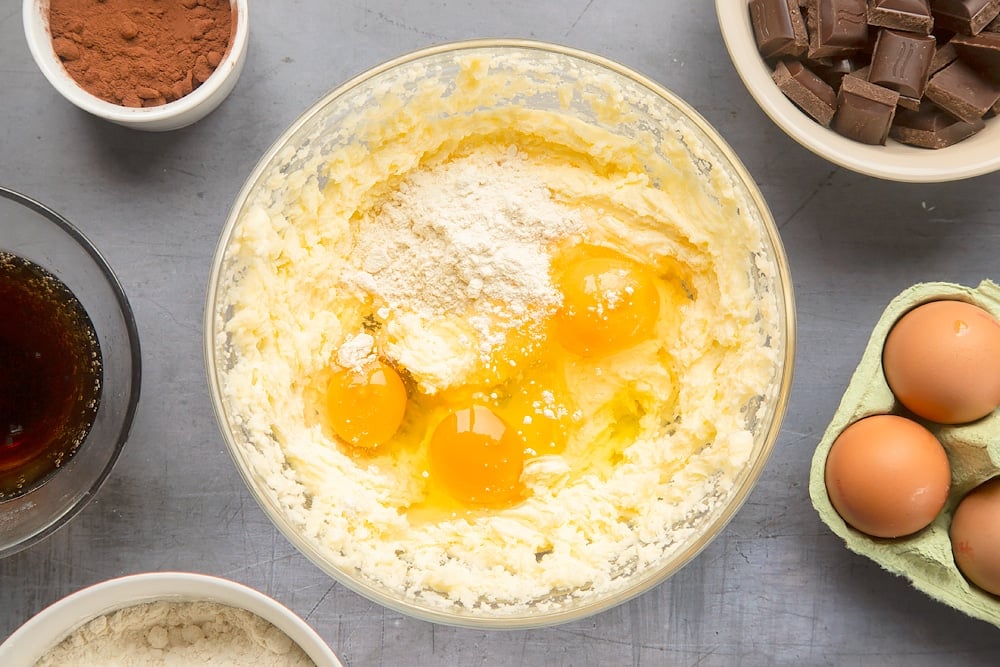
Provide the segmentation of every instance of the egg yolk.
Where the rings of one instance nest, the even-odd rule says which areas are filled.
[[[450,413],[438,424],[431,437],[428,450],[430,483],[441,486],[449,496],[467,506],[499,508],[512,506],[524,498],[525,490],[520,480],[524,464],[524,444],[499,416],[485,406],[473,405]]]
[[[609,251],[585,256],[572,262],[555,276],[556,285],[563,295],[563,304],[554,317],[554,334],[559,343],[572,352],[586,357],[609,354],[629,347],[649,336],[659,310],[659,299],[654,276],[645,268],[621,255]]]
[[[366,448],[376,447],[387,442],[398,430],[406,410],[407,398],[406,390],[398,372],[391,366],[382,361],[377,361],[357,369],[343,369],[333,374],[327,386],[327,407],[329,421],[336,435],[351,445]]]
[[[564,451],[569,434],[578,421],[577,415],[571,414],[568,391],[565,387],[561,366],[540,365],[529,369],[525,374],[519,376],[515,386],[510,387],[508,397],[496,404],[497,411],[518,435],[525,446],[526,457],[560,454]]]

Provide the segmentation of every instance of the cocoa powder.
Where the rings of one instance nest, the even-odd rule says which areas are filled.
[[[50,0],[49,23],[54,49],[70,76],[88,92],[109,102],[129,107],[147,107],[161,105],[185,96],[206,81],[225,56],[237,18],[229,0]]]

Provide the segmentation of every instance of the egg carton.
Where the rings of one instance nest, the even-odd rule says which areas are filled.
[[[1000,409],[977,421],[956,425],[939,424],[916,417],[895,398],[886,381],[882,365],[882,350],[887,334],[898,319],[909,310],[927,302],[946,299],[964,301],[980,307],[1000,320],[1000,286],[990,281],[984,281],[975,288],[944,282],[920,283],[905,290],[890,302],[874,328],[865,351],[838,408],[814,453],[811,465],[809,489],[812,503],[824,523],[843,540],[851,551],[866,556],[887,570],[908,579],[918,590],[969,615],[1000,627],[1000,599],[978,588],[966,580],[955,564],[949,533],[952,515],[959,502],[969,491],[1000,473]],[[921,423],[934,434],[946,450],[951,468],[951,487],[946,505],[929,526],[911,536],[891,539],[875,538],[856,530],[844,522],[831,503],[825,486],[825,462],[834,440],[849,425],[862,418],[879,414],[900,415]]]

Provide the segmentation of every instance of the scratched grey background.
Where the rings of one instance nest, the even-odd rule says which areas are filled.
[[[127,573],[177,569],[222,575],[266,591],[306,618],[349,665],[867,665],[999,664],[1000,630],[935,602],[847,549],[820,523],[807,498],[808,463],[867,341],[869,331],[888,301],[911,283],[937,279],[975,285],[984,277],[1000,278],[1000,173],[952,185],[915,186],[881,182],[833,167],[791,142],[757,109],[728,61],[710,2],[669,0],[353,0],[251,0],[251,40],[248,64],[232,96],[213,114],[189,129],[161,135],[132,132],[91,118],[56,95],[32,62],[22,34],[20,1],[2,0],[0,9],[0,184],[35,197],[68,217],[95,241],[116,268],[136,311],[144,353],[143,393],[130,442],[104,489],[70,525],[29,550],[0,561],[0,639],[52,601],[90,584]],[[721,131],[755,176],[780,225],[795,280],[800,332],[795,384],[784,428],[758,487],[722,535],[673,579],[624,606],[569,625],[535,631],[483,632],[436,626],[387,611],[334,583],[281,538],[249,495],[228,457],[210,407],[201,350],[202,315],[209,264],[230,203],[256,160],[288,123],[326,91],[367,68],[410,50],[446,41],[487,36],[532,37],[590,50],[638,70],[680,94]]]

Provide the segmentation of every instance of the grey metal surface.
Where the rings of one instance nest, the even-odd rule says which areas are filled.
[[[20,1],[5,0],[0,12],[0,183],[36,198],[70,218],[103,250],[125,286],[137,315],[144,352],[143,393],[131,440],[104,489],[72,523],[42,543],[0,562],[0,639],[50,602],[94,582],[139,571],[178,569],[223,575],[271,594],[308,620],[349,665],[545,665],[998,664],[1000,631],[934,601],[844,547],[820,522],[808,499],[808,463],[886,302],[913,282],[944,280],[974,285],[985,277],[1000,278],[1000,173],[954,184],[919,186],[888,183],[850,173],[814,157],[778,131],[754,104],[728,60],[710,3],[644,0],[518,0],[500,3],[463,0],[251,1],[251,41],[248,64],[232,96],[212,115],[188,129],[166,134],[141,134],[98,121],[71,107],[48,85],[31,59],[22,34]],[[251,498],[226,452],[211,411],[202,356],[202,314],[210,260],[229,206],[254,163],[284,127],[324,92],[371,66],[413,49],[451,40],[492,36],[544,39],[596,52],[644,73],[681,95],[722,132],[757,180],[782,231],[795,280],[799,328],[796,376],[790,407],[775,452],[751,498],[721,536],[677,576],[638,599],[592,618],[548,630],[484,632],[437,626],[389,612],[334,583],[281,538]]]

